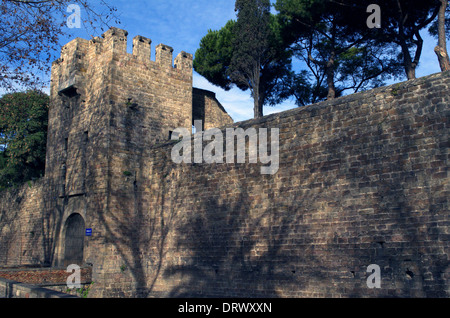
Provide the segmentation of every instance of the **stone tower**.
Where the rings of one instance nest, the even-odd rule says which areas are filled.
[[[193,56],[185,52],[178,53],[173,62],[173,48],[162,44],[156,46],[155,61],[151,59],[151,40],[141,36],[134,37],[132,54],[127,53],[127,31],[116,28],[112,28],[99,37],[89,41],[78,38],[63,46],[60,58],[53,63],[51,82],[51,102],[49,117],[46,175],[53,197],[47,200],[54,203],[52,210],[56,235],[55,256],[51,263],[58,266],[91,262],[96,250],[105,246],[96,241],[105,236],[109,207],[133,192],[140,171],[145,162],[145,153],[150,148],[168,141],[172,131],[179,127],[190,128],[194,120],[202,119],[206,127],[219,127],[233,122],[211,92],[193,89]],[[93,229],[92,237],[87,240],[85,236],[85,228]],[[135,182],[124,182],[125,178]]]

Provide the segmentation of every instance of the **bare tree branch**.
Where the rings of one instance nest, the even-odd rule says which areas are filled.
[[[60,46],[59,39],[66,34],[65,29],[68,5],[73,4],[77,5],[84,10],[84,16],[80,21],[88,33],[93,36],[97,32],[97,28],[109,28],[111,20],[117,23],[116,9],[104,0],[100,0],[100,7],[95,7],[88,0],[1,0],[0,5],[0,18],[2,22],[0,26],[0,88],[11,90],[18,86],[41,88],[45,85],[41,80],[49,74],[52,60],[56,59]]]

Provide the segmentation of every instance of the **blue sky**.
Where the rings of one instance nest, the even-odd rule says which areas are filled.
[[[153,57],[154,53],[154,48],[157,44],[162,43],[173,47],[175,57],[180,51],[184,51],[195,54],[201,39],[209,29],[217,30],[224,26],[227,21],[236,18],[234,7],[235,0],[163,0],[113,0],[109,1],[118,9],[121,24],[116,26],[128,31],[129,50],[131,53],[131,39],[138,34],[152,39]],[[215,91],[218,99],[235,121],[242,121],[253,117],[253,101],[248,92],[243,92],[238,89],[233,89],[227,92],[211,84],[201,76],[194,72],[194,87]],[[428,75],[440,71],[436,56],[433,50],[436,44],[436,40],[428,36],[426,31],[423,31],[424,45],[421,62],[417,71],[417,77]],[[289,101],[275,107],[265,107],[264,115],[297,107]],[[76,37],[91,38],[85,31],[78,29],[67,29],[70,38],[62,40],[62,45]]]

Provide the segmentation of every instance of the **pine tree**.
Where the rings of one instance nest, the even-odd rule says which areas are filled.
[[[292,52],[284,44],[281,34],[281,28],[276,17],[270,13],[270,1],[236,0],[237,21],[231,20],[223,28],[218,31],[209,30],[207,35],[202,38],[200,46],[195,55],[194,64],[194,69],[211,83],[227,90],[235,85],[243,91],[250,90],[254,103],[254,118],[263,117],[263,105],[269,105],[274,106],[289,97],[285,83],[285,79],[290,73]]]

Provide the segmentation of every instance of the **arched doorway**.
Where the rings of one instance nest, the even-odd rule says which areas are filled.
[[[85,232],[85,223],[83,218],[79,213],[70,215],[65,224],[65,237],[64,266],[75,264],[81,266],[83,261],[84,236]]]

